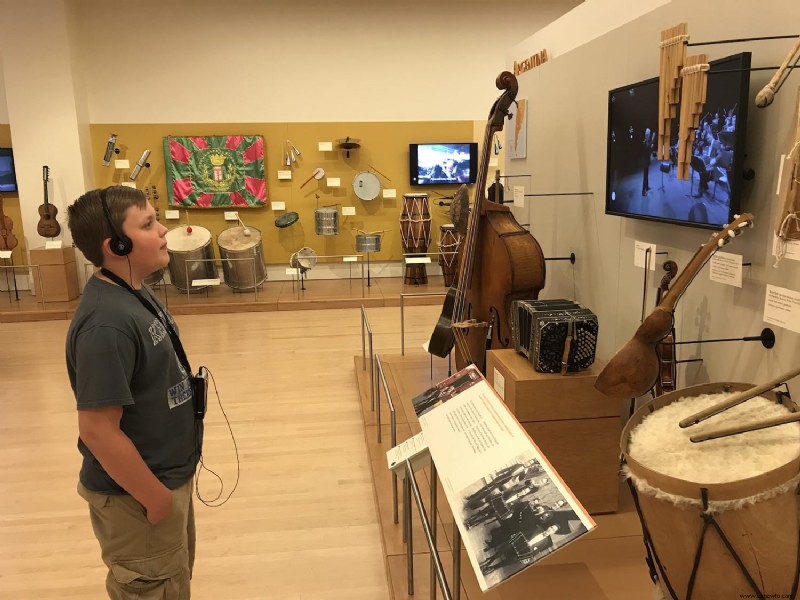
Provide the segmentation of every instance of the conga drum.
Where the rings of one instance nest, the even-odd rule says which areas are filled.
[[[635,499],[645,537],[655,568],[663,598],[710,600],[729,598],[789,598],[798,577],[799,525],[798,514],[798,483],[800,479],[800,422],[693,444],[688,437],[719,427],[741,425],[761,419],[795,412],[798,406],[786,398],[767,392],[685,430],[679,427],[679,421],[725,399],[733,393],[753,386],[740,383],[713,383],[690,387],[660,396],[637,410],[622,432],[621,447],[627,466],[624,471]]]
[[[458,265],[458,251],[460,243],[460,235],[453,224],[445,224],[440,226],[439,256],[438,261],[442,271],[445,286],[449,287],[453,284]]]
[[[416,254],[425,255],[430,244],[431,232],[431,219],[429,209],[428,194],[423,193],[419,194],[403,194],[403,208],[400,220],[400,227],[403,249],[407,258]],[[427,272],[424,264],[406,265],[404,284],[427,284]]]
[[[213,279],[217,277],[214,263],[209,260],[198,262],[199,259],[214,259],[210,230],[200,226],[192,226],[189,234],[187,226],[180,226],[169,230],[166,234],[167,248],[170,256],[169,269],[171,283],[182,292],[186,292],[188,283],[188,291],[195,292],[203,290],[206,286],[192,286],[191,281],[198,279]]]
[[[266,272],[263,258],[262,237],[260,230],[251,226],[234,226],[223,231],[217,236],[217,241],[225,283],[235,291],[243,291],[252,290],[263,283],[266,278]]]
[[[323,207],[315,210],[315,233],[318,235],[338,235],[339,231],[339,214],[337,209],[332,207]]]

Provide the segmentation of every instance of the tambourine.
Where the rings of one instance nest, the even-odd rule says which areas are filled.
[[[294,224],[299,220],[299,216],[297,212],[291,211],[277,217],[275,220],[275,226],[279,228],[286,228]]]
[[[357,174],[353,181],[353,188],[355,193],[358,198],[364,201],[370,201],[377,197],[381,189],[380,179],[373,173],[369,171],[365,171]]]

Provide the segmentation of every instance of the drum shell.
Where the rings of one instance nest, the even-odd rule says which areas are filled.
[[[453,284],[458,267],[458,251],[460,244],[460,235],[452,225],[440,225],[440,239],[439,243],[440,249],[438,262],[442,270],[444,285],[449,287]]]
[[[424,255],[427,251],[431,237],[431,218],[429,210],[429,203],[427,194],[404,194],[403,210],[400,219],[400,227],[403,249],[407,256],[417,254]],[[405,270],[404,283],[414,285],[427,284],[427,272],[424,264],[407,264]]]
[[[215,266],[213,262],[214,256],[210,232],[198,226],[193,226],[193,230],[204,231],[207,235],[207,241],[198,247],[190,250],[178,250],[169,248],[170,238],[170,233],[176,230],[170,230],[167,234],[168,251],[170,258],[168,267],[171,283],[182,292],[187,292],[187,274],[190,285],[188,291],[197,293],[208,286],[191,286],[191,281],[198,279],[213,279],[217,277]],[[201,259],[207,259],[202,262],[193,262]]]
[[[356,234],[356,252],[379,252],[381,249],[381,236],[377,234]]]
[[[337,235],[339,232],[339,214],[337,209],[333,208],[321,208],[315,210],[315,233],[318,235]]]
[[[263,283],[267,277],[263,258],[262,237],[260,230],[251,226],[247,226],[251,233],[252,243],[250,247],[237,249],[226,245],[226,241],[223,237],[224,231],[218,236],[217,240],[225,283],[234,290],[241,291],[252,290]],[[255,259],[253,260],[232,260],[230,259]],[[232,229],[236,230],[244,228],[237,227]]]
[[[750,573],[765,594],[790,594],[796,569],[800,524],[797,492],[793,487],[784,493],[778,493],[764,500],[714,514],[715,519]],[[785,484],[800,473],[800,458],[754,477],[732,482],[701,484],[669,476],[644,466],[628,454],[631,432],[650,413],[683,397],[743,390],[754,386],[743,383],[711,383],[686,388],[660,396],[638,409],[623,429],[621,440],[622,453],[632,474],[664,493],[696,501],[702,498],[702,488],[706,488],[710,502],[732,501],[760,494]],[[655,552],[677,597],[685,600],[696,552],[704,525],[701,506],[684,502],[678,505],[663,497],[637,492],[643,523],[650,535]],[[738,566],[713,527],[709,527],[705,534],[701,560],[697,569],[692,598],[696,600],[715,600],[729,597],[738,598],[753,591]],[[658,572],[664,597],[671,598],[662,573]],[[783,400],[790,410],[798,410],[794,403]],[[774,393],[763,393],[762,398],[775,399]]]

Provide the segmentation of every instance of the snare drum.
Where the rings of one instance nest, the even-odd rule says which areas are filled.
[[[214,257],[210,231],[200,226],[192,226],[192,231],[188,234],[186,226],[180,226],[169,230],[166,234],[167,247],[170,258],[168,267],[172,284],[181,291],[186,292],[188,279],[188,291],[195,292],[203,290],[206,286],[192,286],[191,281],[198,279],[215,279],[217,275],[214,263],[211,261]]]
[[[368,253],[377,252],[381,251],[381,238],[380,234],[356,234],[356,251]]]
[[[413,254],[425,254],[430,244],[431,232],[431,218],[429,210],[428,194],[403,194],[403,208],[400,220],[400,228],[403,248],[406,255]],[[427,272],[424,264],[406,265],[404,284],[427,284]]]
[[[753,387],[742,383],[711,383],[666,393],[641,407],[628,422],[622,433],[621,446],[627,465],[625,472],[638,503],[643,530],[654,559],[663,597],[700,600],[752,597],[788,597],[797,578],[799,526],[797,489],[800,478],[800,423],[793,424],[693,444],[688,437],[716,427],[740,424],[797,411],[798,406],[784,398],[780,404],[773,392],[761,395],[685,430],[677,424],[684,418],[717,403],[733,392]]]
[[[328,207],[315,209],[315,233],[318,235],[338,235],[339,231],[339,213],[336,208]]]
[[[445,286],[450,287],[453,283],[458,266],[458,251],[461,239],[459,234],[453,224],[440,225],[440,239],[439,243],[440,251],[438,261],[441,267]]]
[[[223,231],[218,235],[217,240],[225,282],[229,287],[236,291],[252,290],[266,279],[266,272],[263,258],[262,237],[260,230],[251,226],[236,226]]]
[[[374,173],[368,171],[357,173],[353,181],[353,188],[355,193],[358,198],[364,201],[370,201],[377,197],[381,189],[380,181]]]

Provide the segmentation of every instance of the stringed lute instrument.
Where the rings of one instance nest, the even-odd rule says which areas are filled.
[[[38,208],[40,219],[37,225],[37,231],[40,236],[50,238],[58,236],[61,232],[61,228],[56,219],[58,211],[54,204],[49,203],[48,196],[49,166],[43,166],[43,185],[44,189],[43,194],[44,201]]]
[[[659,374],[659,359],[656,349],[657,345],[671,332],[674,326],[674,310],[677,303],[697,274],[714,253],[746,228],[753,225],[753,214],[737,215],[734,221],[727,225],[719,232],[715,232],[706,244],[700,247],[656,308],[641,324],[632,338],[612,357],[598,377],[595,383],[596,389],[608,396],[621,399],[641,396],[654,386]]]
[[[677,386],[677,369],[675,347],[675,329],[674,324],[667,336],[657,344],[656,349],[659,360],[659,376],[655,385],[655,397],[675,390]],[[656,296],[656,306],[660,305],[664,295],[669,291],[670,284],[678,272],[678,266],[675,261],[667,260],[662,267],[666,272],[662,278]]]

